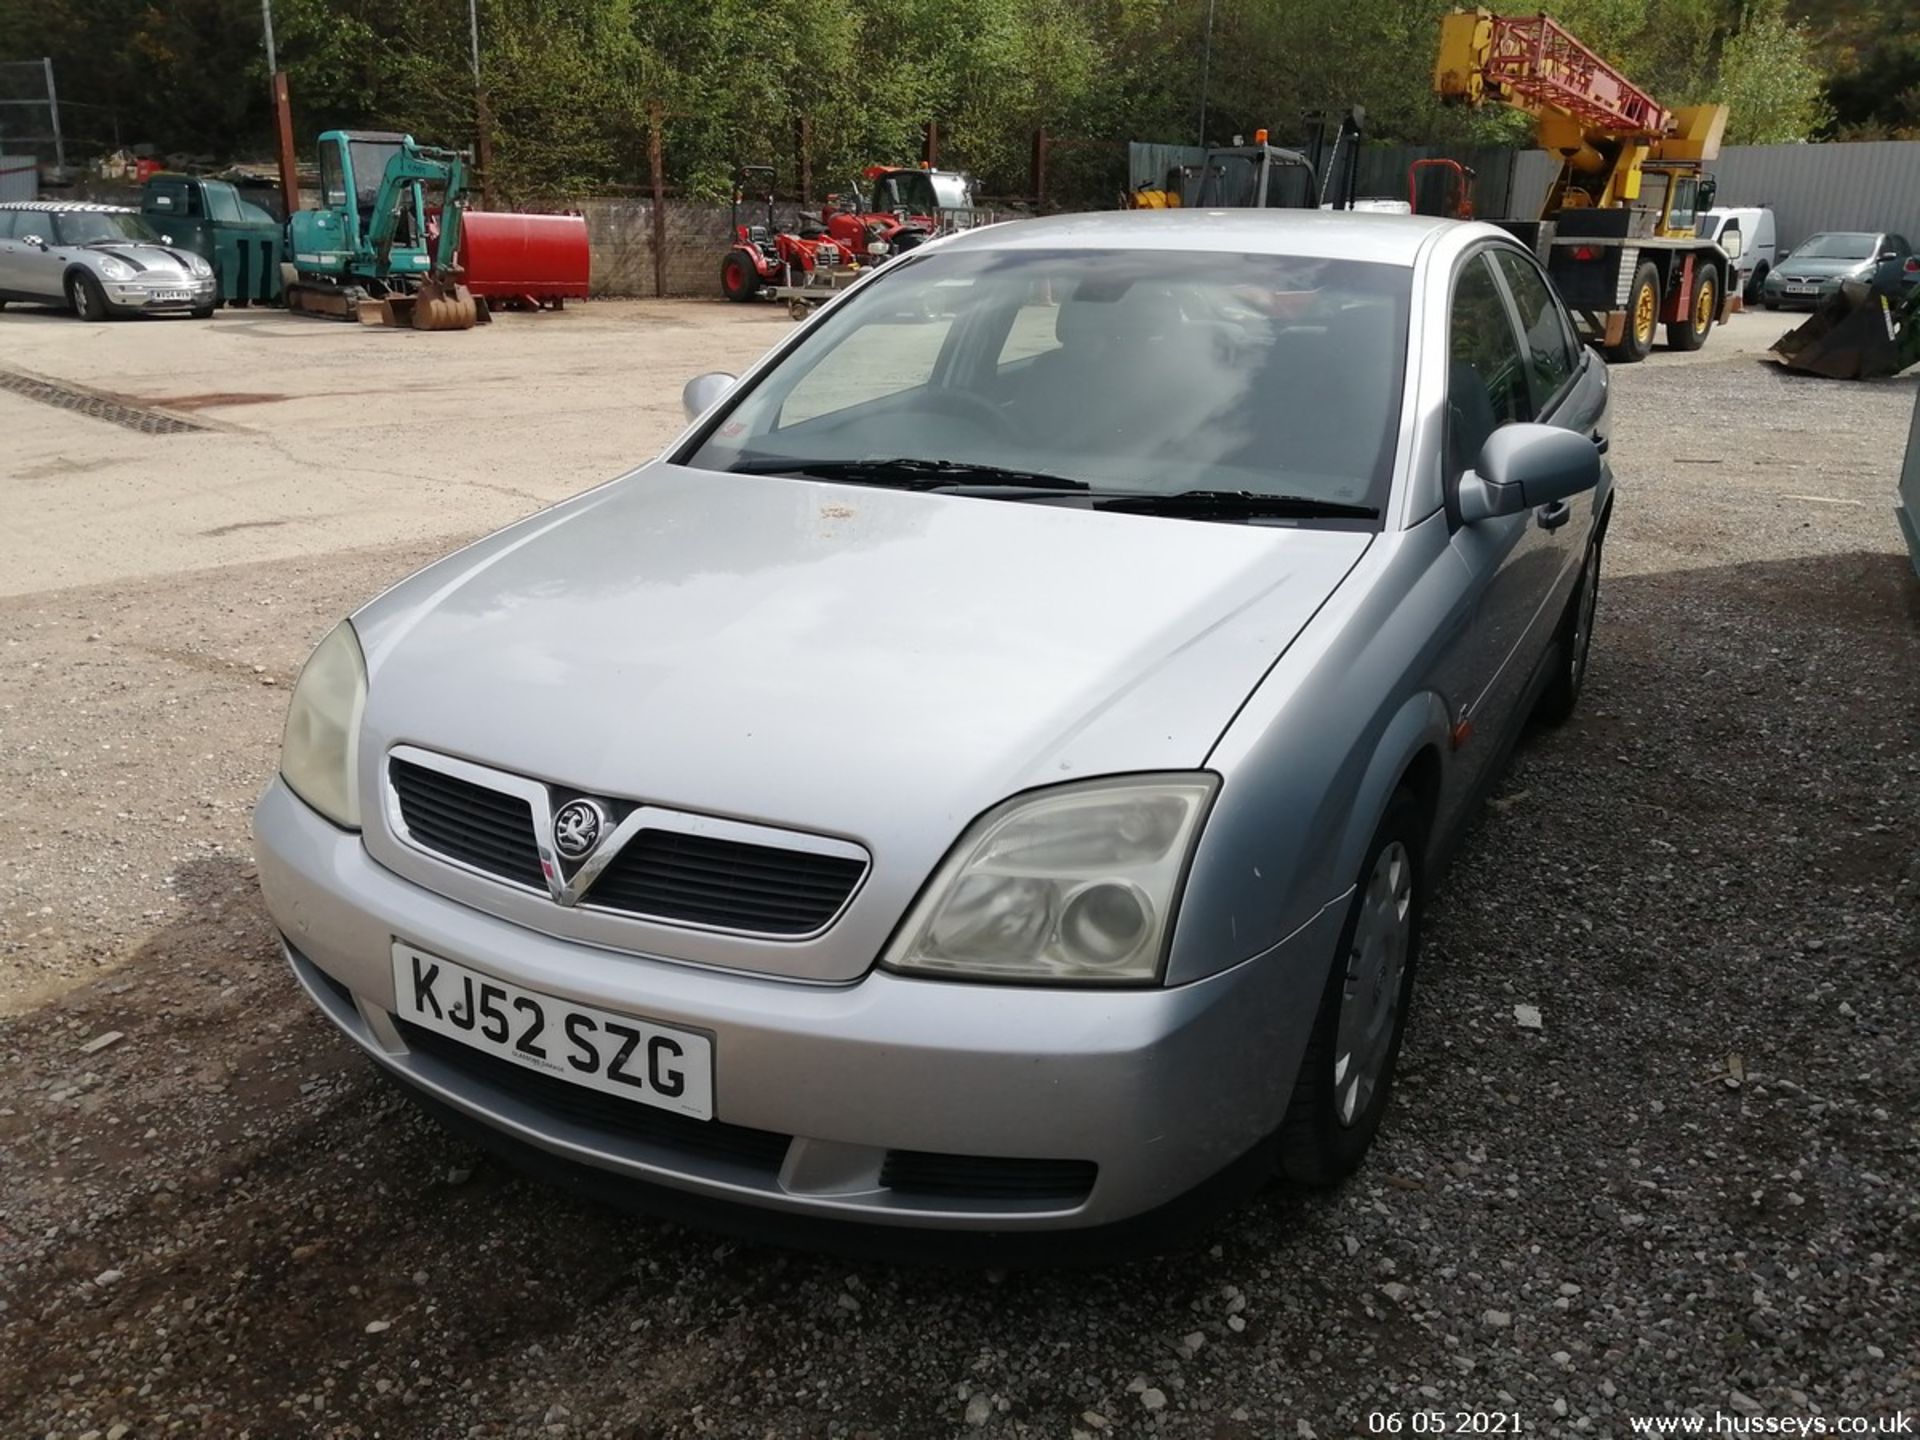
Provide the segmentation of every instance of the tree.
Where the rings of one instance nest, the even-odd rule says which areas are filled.
[[[1803,141],[1827,123],[1832,112],[1824,94],[1824,79],[1813,58],[1811,40],[1805,28],[1786,19],[1783,0],[1753,0],[1741,29],[1726,43],[1714,96],[1730,107],[1727,139],[1732,143],[1763,144]]]

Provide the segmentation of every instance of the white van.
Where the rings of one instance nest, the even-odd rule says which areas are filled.
[[[1749,305],[1758,301],[1761,283],[1777,261],[1775,219],[1770,207],[1714,207],[1700,216],[1697,229],[1701,238],[1718,240],[1734,259],[1745,300]]]

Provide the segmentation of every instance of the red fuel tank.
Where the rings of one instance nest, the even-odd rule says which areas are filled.
[[[470,211],[463,215],[459,262],[463,271],[462,282],[477,296],[501,300],[521,298],[537,301],[587,297],[590,261],[587,226],[583,216]]]

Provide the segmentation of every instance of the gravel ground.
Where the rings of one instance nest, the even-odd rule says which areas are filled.
[[[1624,1434],[1638,1413],[1888,1416],[1920,1407],[1920,756],[1920,594],[1887,511],[1915,380],[1852,386],[1788,377],[1719,341],[1704,353],[1616,371],[1615,463],[1622,485],[1589,690],[1572,725],[1525,742],[1438,898],[1398,1095],[1379,1149],[1355,1183],[1327,1197],[1273,1189],[1181,1255],[1098,1270],[986,1272],[890,1268],[765,1249],[608,1212],[504,1171],[420,1118],[312,1015],[275,953],[250,869],[244,815],[274,753],[288,675],[337,615],[447,542],[346,550],[0,599],[0,824],[19,873],[0,918],[0,1178],[0,1437],[1045,1435],[1364,1436],[1372,1411],[1516,1411],[1526,1432]]]

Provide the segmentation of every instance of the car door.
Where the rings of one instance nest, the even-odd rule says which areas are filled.
[[[1455,274],[1450,304],[1447,461],[1450,495],[1459,474],[1472,468],[1487,437],[1502,425],[1532,421],[1569,425],[1595,435],[1604,409],[1604,379],[1597,411],[1592,388],[1596,358],[1573,341],[1570,323],[1531,259],[1506,247],[1489,246],[1470,253]],[[1476,774],[1498,754],[1504,735],[1524,716],[1520,711],[1572,584],[1573,567],[1592,525],[1580,502],[1561,502],[1514,515],[1455,525],[1452,544],[1471,572],[1478,592],[1467,662],[1460,671],[1462,708],[1455,721],[1479,739],[1460,758]],[[1531,324],[1523,331],[1506,273],[1521,275]]]
[[[16,281],[8,287],[34,298],[56,303],[64,300],[65,259],[57,252],[56,215],[45,211],[16,211],[15,230],[16,244],[13,271]]]
[[[0,209],[0,296],[16,293],[22,288],[16,279],[19,267],[19,258],[16,252],[21,248],[20,242],[15,238],[17,223],[23,212]]]

